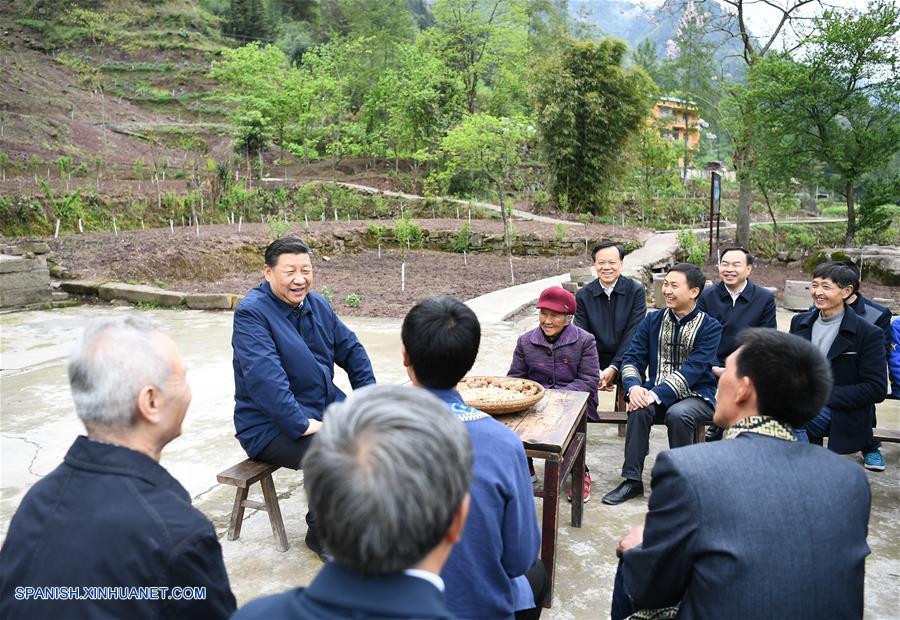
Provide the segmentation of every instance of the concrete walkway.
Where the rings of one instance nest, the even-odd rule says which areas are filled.
[[[407,200],[424,201],[426,197],[418,195],[379,189],[374,187],[344,182],[338,182],[337,184],[350,189],[371,194],[379,194],[390,197],[402,198]],[[583,224],[576,221],[562,220],[534,214],[529,212],[516,209],[511,209],[512,216],[545,223],[560,224],[568,226],[583,226]],[[478,202],[446,197],[441,197],[440,200],[465,206],[469,206],[500,213],[500,206],[490,203]]]
[[[465,303],[474,311],[481,324],[499,323],[507,320],[511,317],[534,303],[545,288],[556,285],[560,285],[569,280],[569,274],[565,273],[496,291],[469,300]]]

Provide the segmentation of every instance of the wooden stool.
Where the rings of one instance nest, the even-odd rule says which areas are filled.
[[[245,507],[249,507],[267,512],[269,517],[277,549],[282,552],[287,551],[289,547],[287,540],[276,492],[272,478],[272,473],[280,467],[251,459],[247,459],[218,474],[217,478],[218,482],[237,487],[236,493],[227,536],[227,540],[237,540],[240,536]],[[265,502],[260,502],[247,499],[249,488],[256,482],[260,483]]]

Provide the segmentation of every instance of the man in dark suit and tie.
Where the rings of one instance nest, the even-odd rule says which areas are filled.
[[[686,447],[660,453],[653,471],[653,489],[644,527],[633,529],[619,544],[620,563],[613,596],[612,619],[617,620],[640,610],[676,607],[678,618],[862,618],[867,528],[872,494],[863,470],[821,447],[797,442],[792,431],[818,414],[831,389],[830,366],[815,346],[795,336],[767,329],[748,329],[740,337],[741,346],[726,361],[725,371],[719,380],[714,421],[726,430],[723,441]]]
[[[445,606],[441,571],[454,545],[459,539],[469,510],[473,455],[468,432],[461,421],[438,399],[423,390],[397,386],[369,387],[357,391],[344,402],[331,405],[325,422],[304,458],[305,483],[311,510],[321,517],[323,539],[334,560],[327,562],[309,586],[252,601],[233,615],[233,620],[284,618],[314,618],[318,620],[345,620],[349,618],[392,619],[452,619]]]

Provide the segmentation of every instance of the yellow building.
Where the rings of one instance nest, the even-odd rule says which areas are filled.
[[[662,97],[655,104],[652,112],[662,137],[677,142],[685,142],[685,131],[687,134],[687,145],[689,149],[697,149],[700,139],[700,117],[695,103],[672,97]]]

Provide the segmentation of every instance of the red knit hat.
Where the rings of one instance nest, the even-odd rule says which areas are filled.
[[[537,308],[542,308],[551,310],[559,313],[571,315],[576,313],[576,301],[575,296],[561,287],[557,286],[553,286],[546,289],[542,292],[536,305]]]

